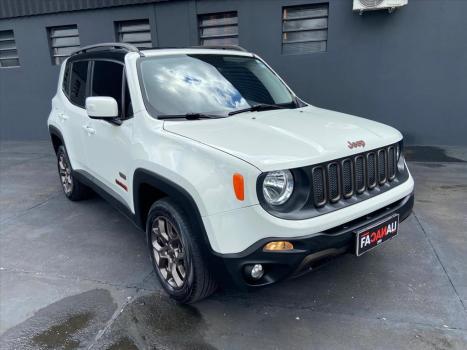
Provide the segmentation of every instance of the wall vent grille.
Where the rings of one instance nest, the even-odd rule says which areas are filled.
[[[15,39],[13,30],[2,30],[0,33],[0,68],[9,67],[15,67],[20,66],[18,53],[17,51]]]
[[[77,25],[67,25],[69,26],[51,27],[48,28],[50,50],[51,52],[52,63],[56,65],[60,64],[75,51],[80,47],[80,41],[78,29]]]
[[[115,22],[117,35],[117,41],[124,43],[132,44],[140,49],[153,47],[152,40],[150,23],[148,19],[140,19],[142,20],[121,21]]]
[[[223,13],[218,13],[198,16],[200,45],[206,46],[213,45],[238,45],[238,17],[237,12],[227,12]]]
[[[317,5],[296,6],[283,8],[282,33],[282,54],[297,54],[323,52],[327,50],[328,28],[328,20],[329,4],[315,4]]]

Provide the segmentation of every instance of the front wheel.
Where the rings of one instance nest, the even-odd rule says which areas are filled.
[[[62,145],[60,145],[57,150],[57,163],[59,175],[62,186],[63,191],[67,198],[73,201],[77,201],[88,197],[90,193],[90,189],[83,184],[78,181],[74,175],[73,170],[66,151],[65,147]]]
[[[163,199],[154,203],[150,209],[147,221],[147,235],[151,258],[155,272],[164,289],[172,298],[181,303],[192,303],[207,297],[215,291],[216,284],[205,262],[195,235],[191,228],[185,212],[178,204],[169,199]]]

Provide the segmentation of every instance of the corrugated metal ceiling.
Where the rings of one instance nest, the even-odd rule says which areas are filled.
[[[170,1],[168,0],[0,0],[0,19],[4,18],[8,18],[28,16],[62,12],[84,10],[109,7],[131,5],[165,1]]]

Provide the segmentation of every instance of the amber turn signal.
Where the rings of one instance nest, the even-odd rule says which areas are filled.
[[[242,175],[238,173],[235,173],[233,176],[233,185],[235,194],[237,199],[241,201],[243,201],[245,197],[244,190],[244,179]]]
[[[263,249],[265,250],[263,251],[282,251],[293,250],[294,248],[293,244],[291,242],[285,241],[274,241],[266,244]]]

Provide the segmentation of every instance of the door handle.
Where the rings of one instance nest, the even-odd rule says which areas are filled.
[[[90,135],[95,134],[95,129],[94,129],[87,125],[83,125],[83,129]]]

